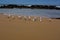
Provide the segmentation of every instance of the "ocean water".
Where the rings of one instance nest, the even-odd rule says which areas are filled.
[[[20,9],[16,8],[12,9],[1,9],[0,7],[0,13],[11,14],[17,15],[21,15],[32,16],[42,16],[49,17],[56,18],[60,17],[60,10],[53,10],[49,9],[51,10],[47,9]]]

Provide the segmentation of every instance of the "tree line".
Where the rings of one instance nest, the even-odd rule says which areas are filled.
[[[0,8],[26,8],[37,9],[56,9],[60,10],[60,8],[53,5],[19,5],[10,4],[6,5],[0,6]]]

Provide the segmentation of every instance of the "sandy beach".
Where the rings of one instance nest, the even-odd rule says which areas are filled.
[[[13,17],[15,18],[10,17],[9,19],[8,16],[0,14],[0,40],[60,40],[60,20],[59,19],[55,19],[49,20],[49,18],[42,18],[42,21],[39,20],[39,17],[36,18],[38,19],[34,21],[31,19],[35,18],[32,16],[30,21],[30,19],[26,19],[26,21],[22,15],[22,18],[20,19],[16,16]]]

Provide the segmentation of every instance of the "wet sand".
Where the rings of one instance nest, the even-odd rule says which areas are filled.
[[[49,21],[48,18],[43,18],[41,22],[39,20],[38,18],[36,21],[29,20],[19,19],[18,18],[16,15],[14,19],[10,18],[9,18],[6,16],[0,14],[0,40],[60,40],[60,20],[58,19],[52,19],[52,21]]]

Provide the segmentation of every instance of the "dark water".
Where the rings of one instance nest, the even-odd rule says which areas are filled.
[[[0,9],[0,13],[12,14],[21,15],[25,15],[30,16],[28,15],[33,16],[31,15],[36,16],[40,16],[53,17],[60,17],[60,10],[55,10],[43,9],[19,9],[16,8],[12,9]]]

